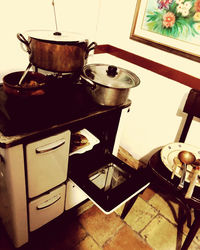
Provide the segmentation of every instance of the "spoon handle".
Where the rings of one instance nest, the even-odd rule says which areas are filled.
[[[193,173],[193,175],[191,179],[190,184],[186,193],[185,197],[186,199],[190,199],[194,190],[194,188],[196,184],[197,177],[199,173],[200,167],[196,167]]]
[[[177,188],[180,189],[182,189],[184,186],[185,177],[186,177],[187,164],[183,163],[183,167],[181,179],[179,184]]]
[[[182,165],[182,164],[178,157],[174,157],[173,161],[174,163],[172,168],[172,172],[171,179],[173,179],[176,172],[177,167],[181,167]]]
[[[25,71],[23,73],[19,81],[18,85],[21,85],[28,72],[32,65],[32,63],[30,62],[27,67]]]

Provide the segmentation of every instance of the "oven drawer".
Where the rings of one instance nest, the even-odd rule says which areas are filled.
[[[55,218],[64,212],[64,208],[65,194],[66,186],[67,185],[63,184],[62,185],[55,189],[49,193],[41,196],[42,197],[37,198],[34,200],[30,201],[29,206],[29,223],[30,231],[34,231]]]
[[[69,149],[70,139],[70,131],[65,131],[65,132],[31,143],[26,145],[27,172],[28,184],[28,190],[29,198],[32,198],[41,194],[64,182],[67,178],[68,162]]]
[[[150,184],[145,173],[145,169],[136,170],[132,168],[123,162],[113,155],[109,154],[104,155],[100,157],[96,156],[92,158],[86,157],[82,158],[81,161],[75,160],[70,161],[70,165],[69,177],[88,197],[92,201],[105,213],[107,214],[112,212],[119,206],[141,192]]]

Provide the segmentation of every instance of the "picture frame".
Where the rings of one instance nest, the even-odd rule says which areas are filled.
[[[195,61],[200,62],[200,0],[137,0],[133,21],[131,30],[130,39],[137,41],[142,43],[189,59]]]

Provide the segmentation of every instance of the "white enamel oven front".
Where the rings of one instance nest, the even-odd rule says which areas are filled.
[[[65,132],[57,134],[53,136],[29,143],[25,147],[26,156],[27,182],[28,205],[29,223],[29,230],[30,232],[35,230],[52,220],[64,212],[65,202],[66,188],[66,184],[68,169],[69,148],[70,144],[70,131],[65,131]]]
[[[54,189],[42,195],[37,198],[31,200],[28,205],[29,211],[29,231],[31,232],[39,228],[52,220],[63,213],[64,212],[65,198],[66,186],[67,185],[63,184]]]
[[[136,170],[132,168],[128,165],[113,155],[109,153],[101,154],[96,154],[91,151],[80,156],[71,156],[69,163],[69,171],[68,176],[79,189],[80,190],[98,207],[106,214],[108,214],[112,212],[118,207],[133,197],[140,193],[149,185],[149,181],[147,177],[144,169]]]
[[[59,185],[64,182],[67,178],[68,164],[69,153],[70,139],[71,134],[69,130],[64,132],[27,144],[25,148],[26,152],[27,175],[28,197],[31,198],[35,197]]]

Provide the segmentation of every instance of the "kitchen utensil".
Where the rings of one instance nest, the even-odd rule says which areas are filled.
[[[26,80],[27,82],[32,81],[34,81],[38,83],[38,85],[33,87],[25,87],[25,86],[21,84],[21,85],[18,84],[24,72],[25,71],[20,71],[16,72],[13,72],[4,76],[3,79],[3,88],[5,92],[9,95],[14,96],[26,98],[26,97],[44,95],[46,92],[46,79],[45,75],[41,74],[41,73],[29,71],[26,75]]]
[[[172,142],[174,143],[170,143],[164,146],[163,147],[160,152],[160,156],[163,163],[169,171],[173,171],[174,162],[174,158],[177,157],[178,157],[179,152],[183,151],[183,150],[191,152],[195,155],[196,159],[200,158],[200,148],[193,145],[188,144],[180,142]],[[185,180],[186,182],[190,183],[190,176],[193,170],[193,169],[192,165],[188,165],[187,168]],[[182,174],[182,170],[180,166],[179,165],[176,169],[175,174],[178,178],[180,178]],[[196,185],[200,187],[200,181],[198,178]]]
[[[186,193],[185,197],[186,199],[190,199],[193,193],[195,185],[196,185],[196,181],[200,172],[200,159],[196,160],[193,164],[193,168],[194,168],[193,174],[191,179],[190,184]]]
[[[29,63],[29,64],[24,72],[21,77],[19,81],[18,85],[22,85],[21,84],[25,78],[28,72],[32,65],[32,63]]]
[[[178,157],[174,157],[173,161],[174,163],[173,168],[172,166],[173,171],[172,172],[171,179],[173,179],[176,171],[177,167],[181,167],[182,165],[182,164]]]
[[[88,64],[83,67],[83,71],[81,75],[81,82],[85,84],[88,92],[96,103],[107,106],[115,106],[123,104],[127,99],[129,92],[130,88],[138,86],[140,82],[140,80],[135,74],[128,70],[111,65],[103,64]]]
[[[26,51],[29,55],[29,60],[35,67],[54,72],[74,72],[81,71],[83,66],[86,64],[88,56],[90,51],[94,49],[97,45],[95,42],[89,43],[88,39],[84,38],[81,34],[74,33],[70,33],[65,31],[60,32],[56,32],[48,30],[32,30],[24,33],[24,35],[20,33],[17,34],[17,39],[25,45]],[[28,39],[24,38],[28,36]]]
[[[179,160],[183,163],[183,167],[182,174],[180,182],[178,186],[178,189],[182,189],[184,186],[185,177],[186,175],[187,165],[193,163],[196,159],[196,158],[193,153],[192,153],[188,151],[181,151],[178,155]]]

